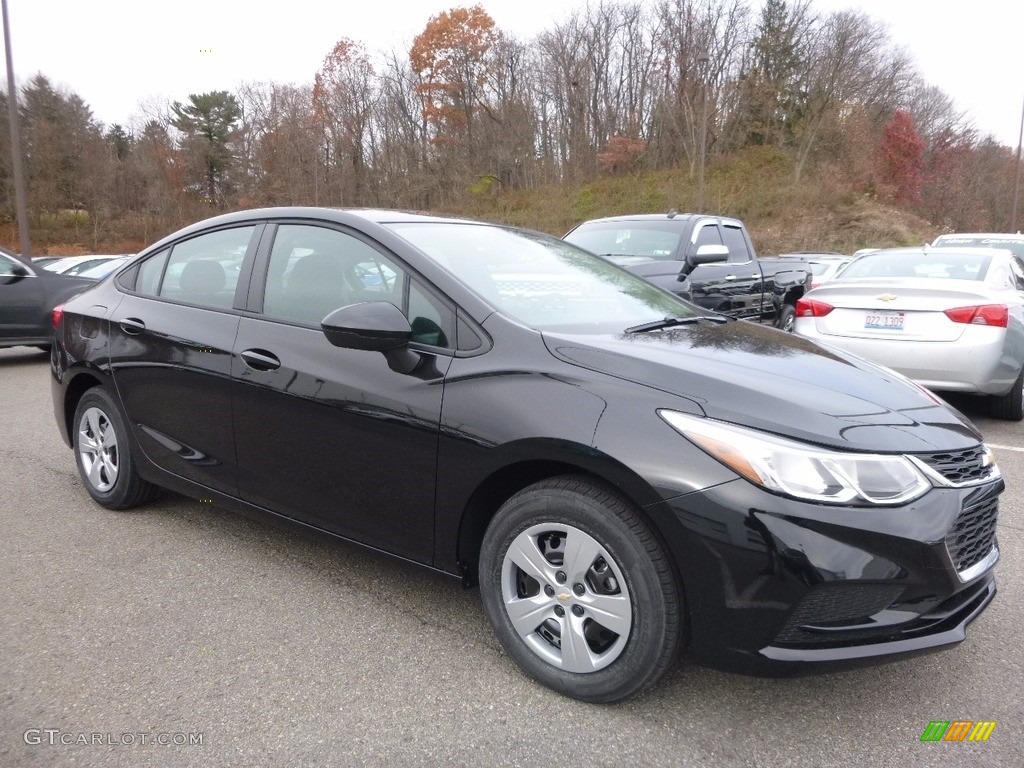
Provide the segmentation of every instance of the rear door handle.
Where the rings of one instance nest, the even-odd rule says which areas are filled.
[[[278,369],[281,364],[280,360],[274,355],[266,350],[251,349],[240,352],[240,356],[247,366],[258,371],[269,371]]]
[[[118,322],[121,328],[127,335],[137,335],[142,333],[146,328],[145,324],[141,319],[128,317]]]

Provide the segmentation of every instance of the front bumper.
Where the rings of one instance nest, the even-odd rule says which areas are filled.
[[[996,525],[1001,478],[974,487],[935,489],[909,505],[890,508],[846,508],[799,502],[771,494],[741,479],[668,501],[683,533],[671,543],[682,575],[691,625],[690,653],[698,662],[725,670],[766,675],[790,675],[875,663],[901,656],[949,647],[966,639],[966,626],[984,610],[996,592],[992,569],[998,557]]]

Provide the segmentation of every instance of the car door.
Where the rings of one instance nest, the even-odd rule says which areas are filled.
[[[4,254],[0,254],[0,344],[7,343],[22,339],[37,338],[41,335],[40,325],[41,307],[44,300],[38,277],[34,273],[32,269],[19,261]]]
[[[110,364],[113,379],[138,443],[148,458],[165,470],[222,493],[237,495],[230,383],[231,357],[239,322],[236,294],[244,301],[244,287],[238,288],[238,272],[232,268],[247,256],[251,264],[263,225],[251,223],[204,232],[173,244],[154,253],[117,280],[128,291],[112,312],[109,320]]]
[[[742,237],[742,230],[737,227],[726,228],[713,219],[697,222],[686,254],[693,255],[701,245],[725,245],[730,249],[727,262],[698,265],[689,275],[690,291],[694,302],[706,308],[740,318],[758,320],[760,316],[761,288],[761,275],[757,264],[752,258]]]
[[[281,222],[256,266],[263,279],[251,297],[250,314],[240,322],[233,360],[235,430],[241,499],[309,524],[425,563],[432,559],[434,496],[443,378],[450,364],[455,314],[448,304],[395,257],[354,231],[317,224]],[[424,361],[413,374],[394,371],[382,353],[338,348],[329,343],[318,325],[334,308],[365,301],[390,301],[407,313],[413,329],[413,345]]]

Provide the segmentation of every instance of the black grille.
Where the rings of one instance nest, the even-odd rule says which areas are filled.
[[[994,499],[966,509],[957,517],[946,536],[946,547],[957,571],[961,572],[982,561],[991,551],[995,540],[998,510],[998,500]]]
[[[973,448],[961,451],[941,452],[926,454],[913,454],[948,481],[955,484],[962,484],[986,479],[991,472],[991,467],[983,465],[983,460],[986,452],[982,444]]]
[[[784,628],[776,637],[776,642],[789,643],[822,641],[831,642],[837,639],[836,633],[815,633],[802,628],[807,625],[839,627],[843,624],[865,624],[869,617],[883,610],[893,603],[903,590],[903,586],[879,584],[837,584],[818,586],[804,597],[791,615]],[[879,630],[868,630],[867,635],[877,635]],[[850,639],[848,634],[844,634],[845,639]]]

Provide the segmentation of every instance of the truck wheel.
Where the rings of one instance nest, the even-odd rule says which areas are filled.
[[[781,308],[777,324],[778,328],[786,332],[794,332],[796,315],[795,308],[791,305],[785,304]]]
[[[681,594],[668,559],[650,529],[628,503],[604,487],[580,477],[567,476],[538,482],[507,499],[487,529],[481,548],[479,575],[484,609],[494,631],[505,650],[527,675],[567,696],[591,702],[614,702],[628,697],[656,682],[674,661],[683,638]]]

